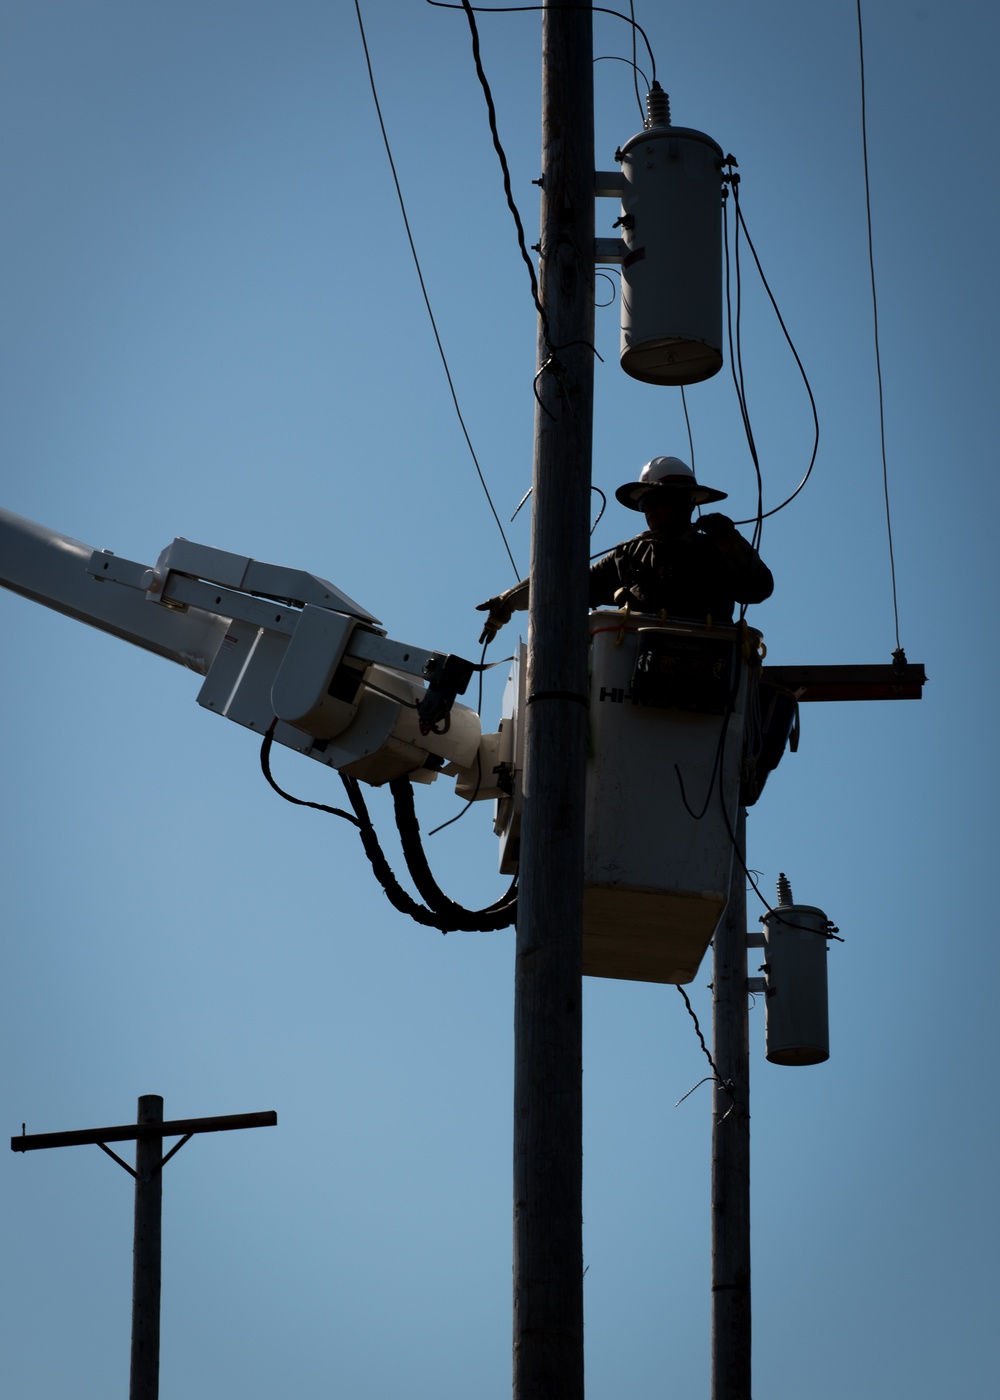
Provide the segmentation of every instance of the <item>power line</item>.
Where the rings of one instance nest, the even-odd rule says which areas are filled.
[[[590,13],[610,15],[623,20],[630,25],[633,31],[633,37],[637,33],[641,36],[646,47],[650,60],[652,76],[656,79],[656,62],[648,37],[642,27],[634,19],[634,7],[630,2],[631,15],[626,15],[616,10],[598,6],[578,6],[568,5],[559,7],[566,10],[585,9]],[[542,5],[515,5],[513,6],[471,6],[478,13],[514,13],[539,12],[546,8]],[[432,7],[456,9],[466,8],[465,0],[460,3],[452,3],[448,0],[426,0]]]
[[[478,477],[516,577],[520,579],[520,573],[485,479],[458,401],[457,394],[432,308],[415,245],[381,109],[360,8],[360,0],[355,0],[355,7],[366,63],[371,91],[406,233],[424,301],[456,414]]]
[[[874,259],[867,131],[865,69],[861,0],[857,0],[858,49],[859,53],[861,122],[867,234],[873,322],[873,328],[884,496],[896,648],[896,653],[902,654],[899,631],[898,601],[889,497],[883,386],[880,352],[878,310]]]
[[[738,234],[741,229],[752,255],[763,286],[800,374],[809,400],[814,429],[813,445],[807,469],[797,487],[777,506],[767,511],[761,511],[755,519],[757,524],[782,510],[796,498],[810,478],[817,458],[820,433],[818,411],[810,383],[804,366],[788,330],[765,274],[742,212],[738,193],[739,175],[732,173],[729,178],[732,191],[736,216],[738,250]],[[741,396],[737,380],[737,391],[744,420],[749,430],[745,400]],[[728,221],[726,227],[727,287],[727,305],[728,301]],[[731,166],[736,165],[731,155],[726,162]],[[737,261],[737,282],[739,285],[739,267]],[[755,446],[751,445],[752,456],[756,451]],[[736,523],[745,524],[751,521],[741,521]]]
[[[494,147],[500,163],[506,200],[515,224],[520,254],[528,270],[533,301],[542,325],[544,341],[551,352],[547,314],[540,300],[537,277],[533,263],[528,252],[522,220],[513,197],[509,164],[499,136],[496,112],[491,90],[482,62],[479,36],[473,8],[468,0],[463,0],[461,8],[465,11],[471,34],[473,58],[478,79],[482,88],[487,106],[488,121]]]

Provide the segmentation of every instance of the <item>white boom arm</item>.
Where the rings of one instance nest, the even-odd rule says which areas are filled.
[[[368,783],[379,784],[404,775],[429,783],[442,770],[457,776],[462,795],[495,798],[492,752],[480,754],[481,726],[476,712],[453,702],[471,677],[473,666],[460,658],[392,642],[372,615],[330,583],[304,571],[272,565],[177,538],[151,567],[94,548],[0,509],[0,584],[15,592],[185,666],[206,677],[197,698],[204,707],[263,735],[277,719],[273,740]]]

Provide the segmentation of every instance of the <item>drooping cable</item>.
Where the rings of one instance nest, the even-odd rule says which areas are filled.
[[[741,331],[742,285],[739,256],[739,225],[736,223],[732,261],[730,255],[730,229],[728,215],[730,188],[739,177],[734,174],[731,162],[723,192],[723,237],[725,257],[725,273],[724,282],[730,369],[757,483],[757,506],[751,543],[755,549],[759,547],[762,530],[762,476],[745,393],[741,348]],[[736,286],[736,313],[733,312],[733,280]],[[738,525],[752,522],[739,520]],[[735,264],[735,279],[732,265]]]
[[[740,653],[736,672],[723,717],[714,757],[712,770],[707,787],[705,800],[699,813],[694,812],[688,802],[684,784],[679,765],[674,764],[674,769],[678,784],[682,803],[689,816],[696,821],[702,820],[706,813],[718,778],[720,796],[724,807],[725,799],[723,786],[725,745],[730,722],[735,712],[744,660]]]
[[[528,271],[532,296],[542,327],[543,337],[548,348],[552,351],[547,314],[540,300],[538,281],[534,265],[528,251],[522,220],[513,197],[509,164],[499,136],[496,111],[491,89],[482,62],[479,35],[473,8],[468,0],[462,0],[462,8],[466,14],[471,34],[473,58],[478,78],[486,100],[488,119],[492,141],[500,163],[506,200],[514,221],[520,253]]]
[[[340,817],[355,825],[359,825],[357,818],[341,809],[295,797],[282,788],[273,777],[270,767],[270,756],[274,734],[278,721],[275,717],[265,734],[260,751],[260,765],[264,777],[275,792],[288,802],[308,807]]]
[[[650,87],[650,83],[644,72],[637,64],[635,60],[635,45],[633,41],[633,58],[629,59],[619,55],[604,54],[595,56],[593,61],[595,65],[599,62],[606,61],[616,61],[626,63],[633,69],[633,73],[636,91],[636,97],[640,113],[640,119],[645,121],[647,115],[638,90],[638,77],[642,78],[647,91]]]
[[[419,845],[419,828],[412,805],[412,789],[408,780],[402,780],[405,787],[410,790],[410,809],[413,830],[407,830],[404,852],[411,874],[421,874],[418,889],[426,899],[425,889],[430,895],[427,908],[420,904],[399,884],[381,848],[357,779],[339,773],[354,815],[335,807],[298,798],[287,792],[276,782],[270,770],[270,753],[278,720],[274,719],[264,736],[260,753],[261,769],[270,786],[286,801],[343,818],[358,828],[364,850],[375,875],[391,904],[399,911],[424,926],[437,928],[443,933],[458,931],[493,931],[509,926],[516,918],[516,880],[500,900],[480,911],[471,911],[447,899],[436,885]],[[401,802],[394,791],[398,818]]]
[[[704,802],[700,811],[696,813],[689,804],[682,775],[678,763],[673,765],[679,788],[682,804],[690,817],[696,821],[702,820],[707,812],[715,786],[717,773],[721,777],[721,766],[724,753],[727,731],[735,706],[735,694],[726,709],[715,752],[712,771],[709,779]]]
[[[642,27],[635,21],[634,12],[629,16],[610,8],[586,5],[588,6],[564,6],[565,9],[585,9],[589,12],[609,15],[623,20],[631,26],[634,34],[638,33],[642,38],[649,56],[653,80],[657,79],[655,58],[647,35]],[[472,7],[476,13],[514,13],[537,12],[544,10],[544,5],[482,6],[477,5]],[[455,9],[466,8],[464,0],[459,3],[454,3],[450,0],[425,0],[432,7]]]
[[[470,27],[476,71],[486,99],[491,136],[501,165],[507,202],[515,222],[520,253],[528,269],[532,296],[541,327],[541,337],[548,352],[534,377],[533,390],[537,402],[549,419],[554,416],[538,392],[538,381],[544,373],[551,373],[559,379],[558,352],[579,345],[586,345],[603,364],[603,358],[591,341],[577,341],[554,345],[550,338],[547,312],[541,300],[536,272],[528,252],[522,222],[513,198],[507,158],[499,138],[492,93],[482,65],[478,29],[475,19],[476,12],[506,12],[542,10],[543,6],[482,7],[472,5],[470,0],[461,0],[460,4],[445,3],[441,0],[426,0],[430,4],[439,8],[463,9]],[[615,11],[589,6],[567,6],[568,9],[586,9],[588,13],[609,13],[630,23],[633,36],[633,73],[636,69],[634,37],[637,31],[642,34],[648,50],[655,84],[655,60],[647,37],[635,20]],[[543,251],[536,244],[536,251]]]
[[[481,485],[516,577],[521,576],[488,487],[461,410],[451,372],[438,329],[416,249],[380,105],[360,7],[360,0],[354,0],[356,13],[365,57],[371,91],[405,229],[422,294],[458,421]]]
[[[878,311],[874,253],[867,131],[865,64],[861,0],[857,0],[857,16],[860,82],[860,107],[867,234],[873,325],[874,350],[876,371],[883,486],[896,646],[894,657],[906,663],[900,640],[897,589],[889,495],[883,381],[881,365]]]
[[[727,246],[727,257],[726,261],[728,325],[731,369],[743,420],[746,437],[755,473],[757,492],[757,506],[751,543],[755,549],[760,549],[763,513],[763,482],[758,452],[750,418],[742,353],[742,275],[740,253],[740,222],[736,220],[733,240],[736,293],[735,327],[732,312],[729,286],[728,223],[724,212]],[[735,207],[739,178],[729,166],[729,182],[732,189]],[[726,199],[723,210],[729,206]],[[735,332],[735,354],[733,346]]]
[[[809,400],[814,429],[813,444],[807,469],[795,490],[778,505],[760,514],[760,520],[766,519],[782,510],[796,498],[810,478],[817,458],[820,432],[817,406],[806,371],[779,309],[742,213],[739,197],[739,178],[737,174],[731,181],[737,224],[747,242],[763,286],[798,369]],[[752,521],[746,520],[735,523],[748,524]],[[732,162],[732,157],[727,157],[728,162]]]
[[[544,373],[554,374],[562,394],[557,353],[579,344],[585,344],[603,364],[603,358],[590,341],[579,341],[553,345],[550,336],[547,312],[541,300],[537,276],[527,248],[523,226],[512,192],[509,168],[505,152],[500,141],[491,89],[482,64],[478,30],[475,20],[475,8],[466,0],[462,0],[461,7],[465,13],[470,27],[476,72],[485,96],[492,139],[500,162],[507,202],[515,223],[520,254],[528,270],[533,301],[541,327],[541,337],[548,352],[534,377],[533,390],[537,403],[550,420],[554,416],[539,394],[538,381]]]
[[[688,1012],[693,1022],[699,1043],[711,1067],[714,1081],[729,1097],[735,1107],[735,1085],[733,1081],[723,1078],[708,1047],[697,1016],[683,986],[676,984]]]
[[[639,108],[641,119],[644,119],[643,103],[638,84],[639,71],[637,61],[637,39],[634,0],[629,0],[629,11],[631,28],[632,62],[633,81],[636,100]],[[649,84],[647,84],[647,92],[649,89]]]
[[[817,458],[820,432],[817,406],[807,373],[787,327],[764,271],[743,214],[737,187],[734,193],[734,202],[738,222],[750,250],[762,284],[770,302],[781,330],[798,369],[809,401],[814,431],[813,444],[807,469],[798,487],[784,502],[764,513],[763,519],[775,514],[796,497],[809,479]]]
[[[724,804],[723,805],[723,816],[731,846],[750,887],[767,912],[788,928],[796,928],[806,932],[814,933],[815,929],[808,925],[798,923],[781,914],[781,905],[772,907],[760,891],[757,879],[747,864],[744,854],[741,850]],[[839,930],[829,924],[824,937],[842,942],[846,941],[838,936]]]
[[[589,534],[593,535],[607,507],[607,497],[605,492],[595,485],[591,485],[591,494],[597,494],[601,499],[600,508],[590,528]],[[522,497],[511,517],[511,521],[513,521],[531,495],[533,488],[529,487]],[[611,550],[601,550],[599,554],[607,553]],[[592,560],[600,555],[591,555]]]
[[[689,446],[690,460],[691,468],[697,478],[697,475],[692,427],[686,400],[686,395],[684,385],[680,387],[682,406],[687,432]]]

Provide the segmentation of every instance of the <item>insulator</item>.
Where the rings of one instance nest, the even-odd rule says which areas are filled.
[[[646,130],[655,127],[671,125],[669,96],[655,79],[646,97],[647,116],[643,125]]]
[[[791,905],[794,902],[790,883],[786,875],[782,871],[779,875],[777,883],[777,902],[779,906]]]

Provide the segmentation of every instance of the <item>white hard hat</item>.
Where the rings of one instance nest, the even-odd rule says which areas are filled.
[[[616,490],[616,498],[620,503],[633,510],[642,510],[645,498],[652,492],[668,489],[680,489],[689,494],[693,504],[701,505],[725,499],[728,493],[699,485],[691,466],[675,456],[661,456],[654,458],[643,467],[638,480],[626,483]]]

